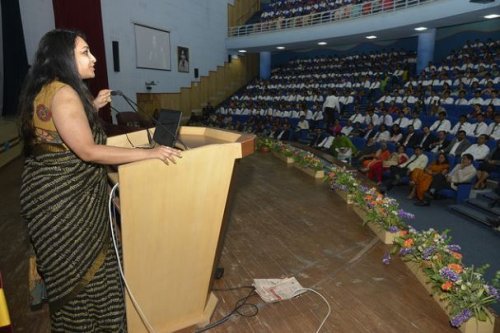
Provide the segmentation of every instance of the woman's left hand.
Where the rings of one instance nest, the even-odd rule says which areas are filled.
[[[109,89],[102,89],[104,90],[100,90],[97,96],[94,100],[94,104],[97,109],[99,109],[103,107],[107,104],[111,102],[111,90]]]

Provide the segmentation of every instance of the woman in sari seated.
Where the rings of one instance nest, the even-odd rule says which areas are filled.
[[[371,166],[371,170],[369,170],[368,177],[373,180],[378,182],[382,181],[383,172],[387,170],[392,166],[399,165],[406,162],[408,160],[408,156],[405,152],[404,146],[398,146],[397,150],[391,154],[388,159],[379,163],[375,163]]]
[[[363,166],[360,171],[367,174],[368,178],[377,182],[381,182],[381,172],[379,177],[377,180],[378,174],[378,170],[382,167],[382,163],[390,158],[391,154],[387,147],[387,144],[383,142],[380,145],[380,147],[371,158],[363,161]]]
[[[424,194],[429,188],[432,182],[433,176],[439,174],[444,174],[448,172],[449,168],[449,164],[445,154],[441,152],[438,155],[436,160],[429,165],[424,169],[418,168],[414,169],[410,174],[410,193],[408,197],[409,199],[413,199],[416,196],[419,201],[424,201]]]

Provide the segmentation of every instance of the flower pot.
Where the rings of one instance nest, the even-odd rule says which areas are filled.
[[[368,222],[368,215],[366,210],[356,205],[352,206],[354,212],[360,217],[363,222],[366,222],[367,226],[371,229],[384,244],[388,244],[389,245],[394,243],[394,240],[398,233],[392,233],[388,231],[383,229],[380,225],[377,224],[372,222]]]
[[[272,153],[272,155],[283,161],[288,165],[290,165],[294,163],[294,159],[292,157],[288,157],[275,152]]]
[[[414,262],[408,261],[405,264],[423,286],[426,290],[444,311],[449,315],[448,305],[446,301],[441,299],[441,292],[433,290],[429,279],[425,273],[420,265]],[[492,314],[488,312],[487,315],[492,320],[481,321],[477,320],[474,316],[465,322],[458,328],[460,332],[465,333],[493,333],[495,324],[495,318]]]
[[[372,222],[368,222],[367,224],[370,229],[375,233],[384,244],[388,244],[389,245],[394,243],[394,240],[398,234],[396,231],[396,233],[392,233],[388,231],[383,229],[380,225],[377,224]]]
[[[294,166],[298,169],[312,177],[316,179],[319,179],[324,178],[324,171],[322,170],[315,170],[310,168],[304,167],[301,166],[295,163]]]
[[[263,153],[268,153],[270,152],[270,148],[266,146],[261,146],[263,147],[260,147],[259,151]]]
[[[346,191],[343,191],[339,189],[334,189],[334,192],[338,195],[345,201],[347,202],[348,194]]]

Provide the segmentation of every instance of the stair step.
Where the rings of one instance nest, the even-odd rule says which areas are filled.
[[[487,219],[487,218],[491,216],[484,214],[476,209],[469,207],[465,205],[450,205],[449,208],[452,211],[458,213],[467,217],[475,221],[482,223],[486,225],[491,226]]]
[[[489,215],[496,216],[500,215],[500,206],[490,207],[491,200],[485,200],[478,198],[475,199],[469,199],[466,201],[468,205],[475,206],[473,207],[481,209],[484,213],[488,213]]]

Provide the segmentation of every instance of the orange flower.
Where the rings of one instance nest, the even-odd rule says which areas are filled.
[[[462,266],[458,264],[455,264],[451,263],[453,264],[448,264],[448,268],[452,270],[456,273],[459,274],[463,272],[463,270]]]
[[[414,242],[415,241],[411,238],[410,238],[406,240],[405,240],[403,244],[403,245],[405,248],[409,248],[413,246]]]
[[[453,283],[451,281],[447,281],[441,285],[441,289],[444,291],[448,291],[453,287]]]
[[[406,230],[401,230],[400,232],[400,236],[404,236],[408,234],[408,231]]]
[[[451,254],[454,258],[459,260],[462,259],[463,255],[462,254],[457,252],[451,251]]]

